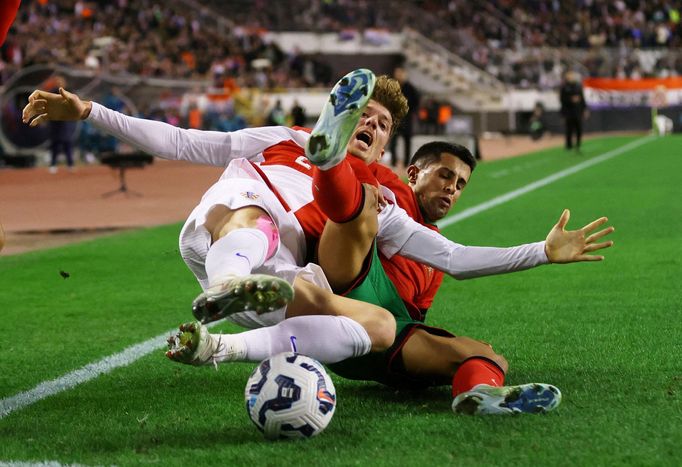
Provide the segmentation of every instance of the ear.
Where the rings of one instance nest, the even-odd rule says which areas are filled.
[[[406,170],[407,172],[408,180],[409,184],[414,184],[416,183],[418,174],[420,170],[416,165],[413,164],[408,166]]]

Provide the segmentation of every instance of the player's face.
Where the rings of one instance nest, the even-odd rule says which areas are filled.
[[[364,161],[368,164],[378,161],[383,154],[386,145],[390,137],[393,122],[390,112],[382,105],[373,100],[370,100],[357,126],[355,131],[348,144],[348,152]]]
[[[444,217],[458,200],[471,175],[471,169],[467,164],[457,157],[448,153],[442,153],[439,161],[433,162],[421,170],[412,164],[407,170],[409,182],[416,196],[421,210],[426,220],[430,222],[434,222]]]

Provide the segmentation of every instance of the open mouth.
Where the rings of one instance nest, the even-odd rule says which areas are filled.
[[[371,146],[373,139],[372,134],[366,131],[362,131],[358,133],[357,132],[356,139],[364,143],[367,147]]]

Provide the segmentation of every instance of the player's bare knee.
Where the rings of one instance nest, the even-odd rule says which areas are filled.
[[[494,354],[496,355],[490,360],[493,360],[502,370],[505,374],[508,372],[509,366],[508,362],[504,356],[498,354]]]
[[[362,324],[369,336],[372,343],[372,351],[383,351],[388,349],[393,343],[395,339],[396,327],[396,322],[394,317],[391,313],[384,309],[376,307],[372,312],[371,318],[366,319]]]

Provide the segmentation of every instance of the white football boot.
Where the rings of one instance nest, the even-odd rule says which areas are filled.
[[[559,389],[552,385],[541,383],[531,383],[522,385],[494,387],[489,385],[480,384],[468,391],[460,394],[455,397],[452,404],[452,408],[455,413],[474,415],[510,415],[524,413],[535,414],[548,412],[557,408],[561,401],[561,393]]]
[[[211,334],[206,326],[197,321],[181,324],[178,332],[167,339],[168,346],[167,357],[176,362],[197,366],[212,364],[217,367],[217,363],[227,361],[236,361],[244,358],[246,351],[232,335],[226,334]]]

